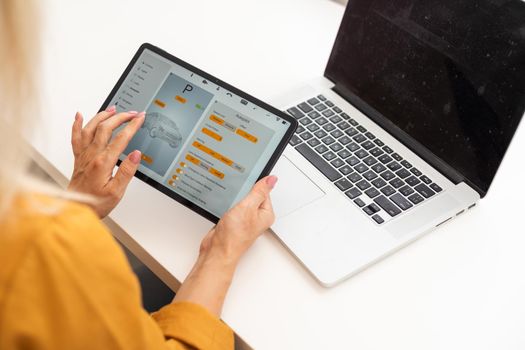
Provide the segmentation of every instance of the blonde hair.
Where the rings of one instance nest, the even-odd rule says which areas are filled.
[[[0,0],[0,105],[2,109],[0,115],[0,219],[11,204],[13,198],[18,194],[24,192],[36,192],[63,198],[90,202],[93,198],[89,196],[67,192],[54,185],[33,177],[28,174],[31,153],[25,142],[36,129],[39,121],[38,109],[40,104],[37,91],[39,81],[40,61],[40,22],[38,0]]]

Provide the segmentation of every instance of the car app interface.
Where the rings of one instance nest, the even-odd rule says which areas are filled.
[[[142,152],[140,171],[192,202],[219,217],[248,193],[272,155],[289,126],[288,122],[182,67],[146,49],[139,58],[110,103],[116,106],[119,112],[131,110],[146,111],[145,121],[120,158],[122,160],[131,152],[137,149]]]

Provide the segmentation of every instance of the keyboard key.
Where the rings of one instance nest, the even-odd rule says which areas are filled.
[[[377,224],[381,224],[384,223],[384,219],[382,219],[380,215],[376,214],[372,216],[372,218]]]
[[[306,126],[312,123],[312,120],[310,118],[306,117],[305,117],[299,120],[300,125],[301,124],[305,126]]]
[[[326,132],[330,132],[334,130],[335,129],[336,129],[335,125],[334,125],[330,123],[326,123],[323,127],[323,128]]]
[[[290,139],[289,143],[291,146],[295,146],[301,143],[302,142],[301,138],[298,137],[298,136],[294,134],[291,138],[291,141]]]
[[[328,161],[330,161],[337,157],[336,156],[333,152],[330,151],[325,153],[321,156],[324,158]]]
[[[371,207],[369,206],[367,206],[363,208],[363,210],[366,214],[370,216],[375,214],[375,213]]]
[[[370,199],[374,198],[381,194],[380,193],[376,188],[372,187],[365,191],[365,193]]]
[[[414,175],[419,177],[420,176],[423,174],[416,168],[414,167],[410,169],[410,170]]]
[[[431,181],[427,176],[424,175],[420,177],[421,181],[422,181],[426,184],[430,184],[432,183],[432,179]]]
[[[353,156],[349,158],[346,161],[349,165],[354,166],[360,162],[360,161],[357,157]]]
[[[397,206],[403,210],[407,210],[413,206],[407,199],[400,194],[398,193],[395,194],[390,197],[390,198]]]
[[[411,194],[408,198],[412,203],[417,204],[423,201],[425,199],[422,196],[417,193]]]
[[[373,186],[374,185],[377,188],[381,188],[386,185],[386,183],[382,178],[378,177],[378,178],[374,180],[371,182]]]
[[[300,134],[305,131],[305,129],[302,125],[298,125],[298,126],[295,133],[298,134]]]
[[[365,178],[370,181],[371,181],[379,176],[374,172],[370,170],[362,174],[364,178]]]
[[[407,197],[413,193],[415,192],[410,186],[406,185],[402,187],[398,190],[398,191],[406,197]]]
[[[355,141],[358,143],[361,143],[367,139],[361,134],[358,134],[354,136],[353,139]]]
[[[313,119],[315,119],[321,116],[321,114],[316,111],[311,111],[313,112],[308,113],[308,116]]]
[[[296,119],[300,119],[305,116],[304,115],[300,110],[295,107],[293,107],[289,109],[288,108],[287,112]]]
[[[365,190],[371,187],[370,183],[364,179],[356,183],[356,185],[359,189],[364,190]]]
[[[361,159],[362,159],[368,156],[369,155],[365,150],[361,149],[360,149],[354,153],[354,155]]]
[[[310,139],[307,143],[313,148],[314,148],[320,144],[321,143],[318,139],[314,138]]]
[[[441,192],[442,190],[442,188],[438,185],[434,183],[432,183],[428,186],[437,193]]]
[[[367,131],[367,129],[360,125],[358,127],[357,125],[357,130],[358,130],[362,133],[366,133]]]
[[[328,100],[324,102],[326,103],[325,104],[330,107],[334,107],[335,106],[334,103]]]
[[[366,150],[370,150],[372,148],[376,146],[370,141],[368,140],[364,142],[360,145]]]
[[[370,156],[369,156],[364,159],[363,158],[363,162],[369,166],[371,166],[378,162],[377,161],[374,157]]]
[[[338,152],[343,149],[343,146],[338,143],[335,143],[331,145],[330,148],[331,149],[335,152]]]
[[[349,136],[352,137],[358,134],[358,131],[354,128],[351,127],[346,130],[345,129],[345,133]]]
[[[299,135],[303,140],[308,140],[314,136],[311,133],[307,132],[303,132],[303,133]]]
[[[360,163],[355,166],[354,167],[355,170],[359,173],[363,173],[369,169],[365,164],[361,163]]]
[[[319,130],[314,133],[314,134],[316,137],[321,139],[322,138],[328,135],[324,130]]]
[[[299,103],[298,107],[302,112],[307,113],[311,112],[313,110],[311,106],[304,102],[300,104]]]
[[[378,159],[381,163],[386,164],[387,164],[393,160],[391,157],[386,154],[384,154],[380,156],[379,155]]]
[[[338,151],[338,156],[342,158],[343,159],[344,159],[348,158],[351,154],[351,152],[345,149],[344,149],[339,152]]]
[[[358,122],[353,119],[352,120],[350,117],[349,122],[352,126],[357,126],[358,124]]]
[[[385,196],[381,195],[381,196],[375,198],[374,201],[376,203],[386,212],[391,216],[394,217],[402,212],[402,211],[387,198]]]
[[[321,101],[326,101],[327,99],[322,95],[318,95],[317,98]]]
[[[420,193],[423,197],[428,198],[429,198],[435,194],[429,187],[422,183],[414,187],[416,191]]]
[[[377,157],[383,154],[384,152],[379,148],[377,147],[373,149],[369,152],[376,157]]]
[[[352,187],[353,186],[351,182],[344,178],[341,179],[334,183],[341,191],[345,191]]]
[[[352,151],[353,152],[354,152],[359,149],[360,149],[360,147],[357,143],[353,142],[351,143],[350,144],[346,146],[348,150]]]
[[[389,196],[396,192],[396,190],[389,185],[387,185],[381,189],[381,191],[385,196]]]
[[[330,120],[332,123],[336,124],[342,121],[341,117],[337,116],[339,115],[335,115],[331,117]]]
[[[333,106],[333,110],[337,113],[341,113],[342,111],[339,107],[335,106],[334,108]]]
[[[405,168],[410,169],[412,166],[408,161],[404,160],[400,162]]]
[[[422,182],[414,176],[410,176],[409,178],[405,179],[406,183],[413,187]],[[402,170],[404,170],[403,168]]]
[[[326,145],[320,144],[322,145],[317,146],[315,149],[317,152],[321,154],[327,151],[328,151],[328,147],[324,146]]]
[[[375,139],[376,138],[375,135],[370,132],[366,132],[365,135],[365,136],[371,140]]]
[[[340,114],[343,119],[347,120],[351,119],[350,118],[347,114],[343,112],[343,113]]]
[[[313,123],[309,125],[308,124],[307,128],[309,131],[314,132],[320,129],[320,127],[316,124]]]
[[[362,178],[362,176],[358,173],[356,172],[354,172],[347,177],[351,182],[355,183],[361,180]]]
[[[327,109],[328,107],[326,105],[319,103],[321,104],[317,104],[314,108],[318,111],[321,112]]]
[[[319,103],[320,101],[316,98],[314,97],[306,101],[311,105],[315,105]]]
[[[324,144],[329,145],[335,142],[335,141],[331,136],[327,136],[321,140]]]
[[[377,139],[375,139],[374,142],[377,146],[381,147],[385,145],[384,144],[381,140]]]
[[[391,156],[396,160],[398,161],[402,161],[403,159],[399,154],[395,153],[394,152]]]
[[[391,171],[387,170],[388,171],[385,171],[381,173],[381,177],[387,181],[389,181],[396,177],[395,176]]]
[[[392,187],[396,188],[396,189],[401,187],[405,185],[404,181],[399,178],[396,177],[389,182]]]
[[[365,202],[362,199],[358,198],[354,200],[354,203],[360,207],[361,207],[365,206]]]
[[[344,145],[349,144],[347,143],[351,142],[351,138],[346,135],[345,135],[339,139],[339,142]]]
[[[331,136],[335,138],[339,138],[340,137],[344,134],[341,130],[337,129],[335,129],[335,130],[331,132]]]
[[[351,199],[353,199],[361,195],[362,193],[358,188],[354,187],[352,188],[346,192],[344,193]]]
[[[317,124],[321,126],[322,126],[327,123],[328,123],[328,120],[323,117],[319,117],[321,118],[316,119]]]
[[[391,171],[395,171],[402,168],[400,164],[396,162],[392,162],[387,165],[387,166]]]
[[[376,164],[371,167],[376,173],[380,173],[386,170],[385,166],[379,163],[377,164]]]
[[[330,117],[334,115],[334,112],[332,110],[328,109],[322,112],[322,113],[325,117],[329,118],[327,117]]]
[[[386,146],[385,145],[382,149],[388,154],[394,153],[393,152],[393,151],[390,147]]]
[[[343,166],[338,169],[342,174],[346,176],[347,175],[351,173],[352,173],[353,169],[352,167],[348,165],[345,165]]]
[[[342,121],[336,125],[342,130],[344,130],[350,127],[350,124],[345,121]]]
[[[300,153],[322,173],[331,181],[334,181],[342,177],[342,175],[306,144],[302,143],[295,148]]]
[[[337,158],[333,160],[329,163],[332,165],[336,168],[338,168],[344,165],[345,163],[344,161],[339,158]]]
[[[403,168],[399,170],[396,173],[396,175],[400,176],[399,177],[403,179],[408,177],[409,175],[410,177],[410,172],[406,169]]]

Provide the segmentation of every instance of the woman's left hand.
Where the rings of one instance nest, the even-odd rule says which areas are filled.
[[[99,113],[83,127],[83,118],[80,112],[76,114],[72,130],[72,146],[75,159],[73,174],[68,189],[70,190],[95,196],[98,200],[92,207],[101,218],[107,216],[123,197],[125,190],[135,173],[141,161],[141,152],[137,150],[130,153],[126,159],[121,163],[117,172],[113,175],[113,170],[116,165],[119,156],[126,148],[132,138],[144,122],[145,114],[134,112],[116,113],[116,108],[113,106]],[[113,131],[126,122],[130,122],[115,136],[112,140]]]

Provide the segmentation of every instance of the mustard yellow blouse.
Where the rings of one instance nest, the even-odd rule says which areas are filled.
[[[139,285],[123,253],[111,235],[92,211],[86,206],[43,197],[27,196],[17,198],[9,212],[0,219],[0,349],[186,349],[233,349],[233,333],[227,326],[201,306],[185,302],[175,302],[150,315],[142,309]]]

